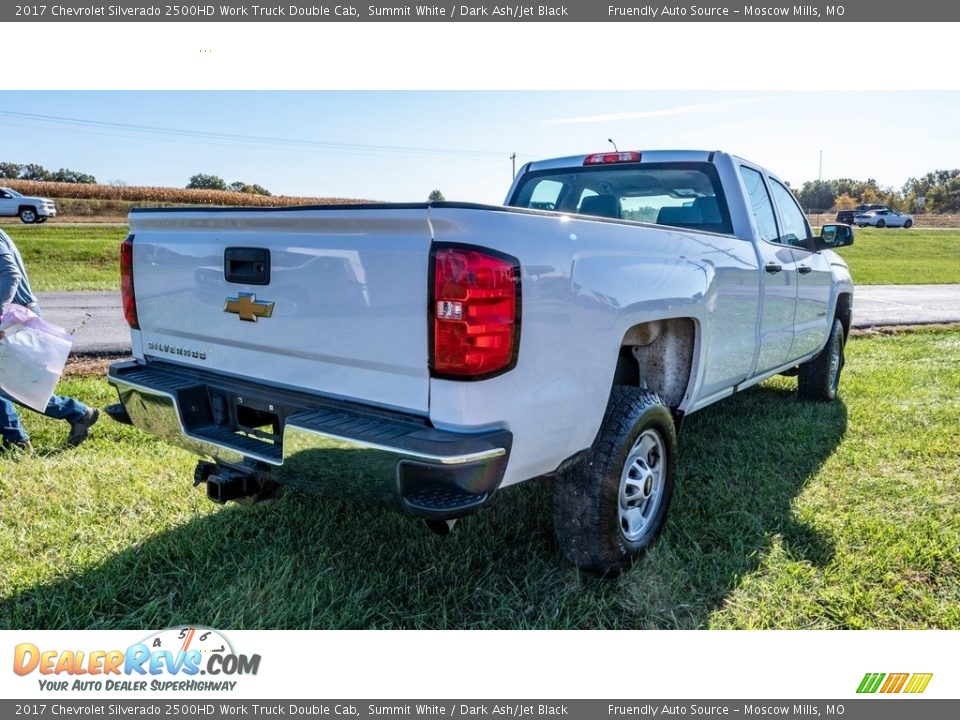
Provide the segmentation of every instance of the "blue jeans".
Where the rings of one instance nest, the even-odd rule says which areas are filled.
[[[29,440],[14,406],[14,403],[21,404],[0,390],[0,433],[6,442],[24,442]],[[43,414],[48,417],[56,419],[62,419],[72,423],[78,421],[85,415],[89,408],[74,398],[58,396],[52,396]]]

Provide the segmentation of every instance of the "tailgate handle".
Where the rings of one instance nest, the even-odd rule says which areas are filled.
[[[270,250],[262,248],[254,248],[233,247],[224,249],[224,275],[226,282],[233,283],[255,285],[267,285],[270,281]]]

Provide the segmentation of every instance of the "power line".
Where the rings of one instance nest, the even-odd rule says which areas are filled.
[[[243,143],[243,147],[252,144],[265,148],[309,150],[355,154],[390,155],[460,156],[479,158],[502,158],[507,152],[474,149],[440,148],[353,143],[240,134],[94,120],[80,118],[0,110],[0,116],[59,125],[75,126],[90,132],[94,129],[141,133],[153,136],[212,141],[227,144]]]

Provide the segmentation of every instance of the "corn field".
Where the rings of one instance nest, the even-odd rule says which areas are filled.
[[[25,195],[45,196],[55,199],[78,199],[111,200],[179,205],[262,206],[321,205],[367,203],[372,201],[343,198],[275,196],[266,196],[229,191],[138,186],[123,186],[96,184],[67,183],[4,179],[0,183]]]

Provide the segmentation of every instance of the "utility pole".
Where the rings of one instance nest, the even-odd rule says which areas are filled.
[[[822,148],[819,152],[819,161],[818,178],[818,182],[822,180],[822,166],[823,152]]]
[[[515,164],[516,158],[516,154],[515,152],[511,154],[510,158],[512,162],[512,179],[515,179],[516,175],[516,169]]]

